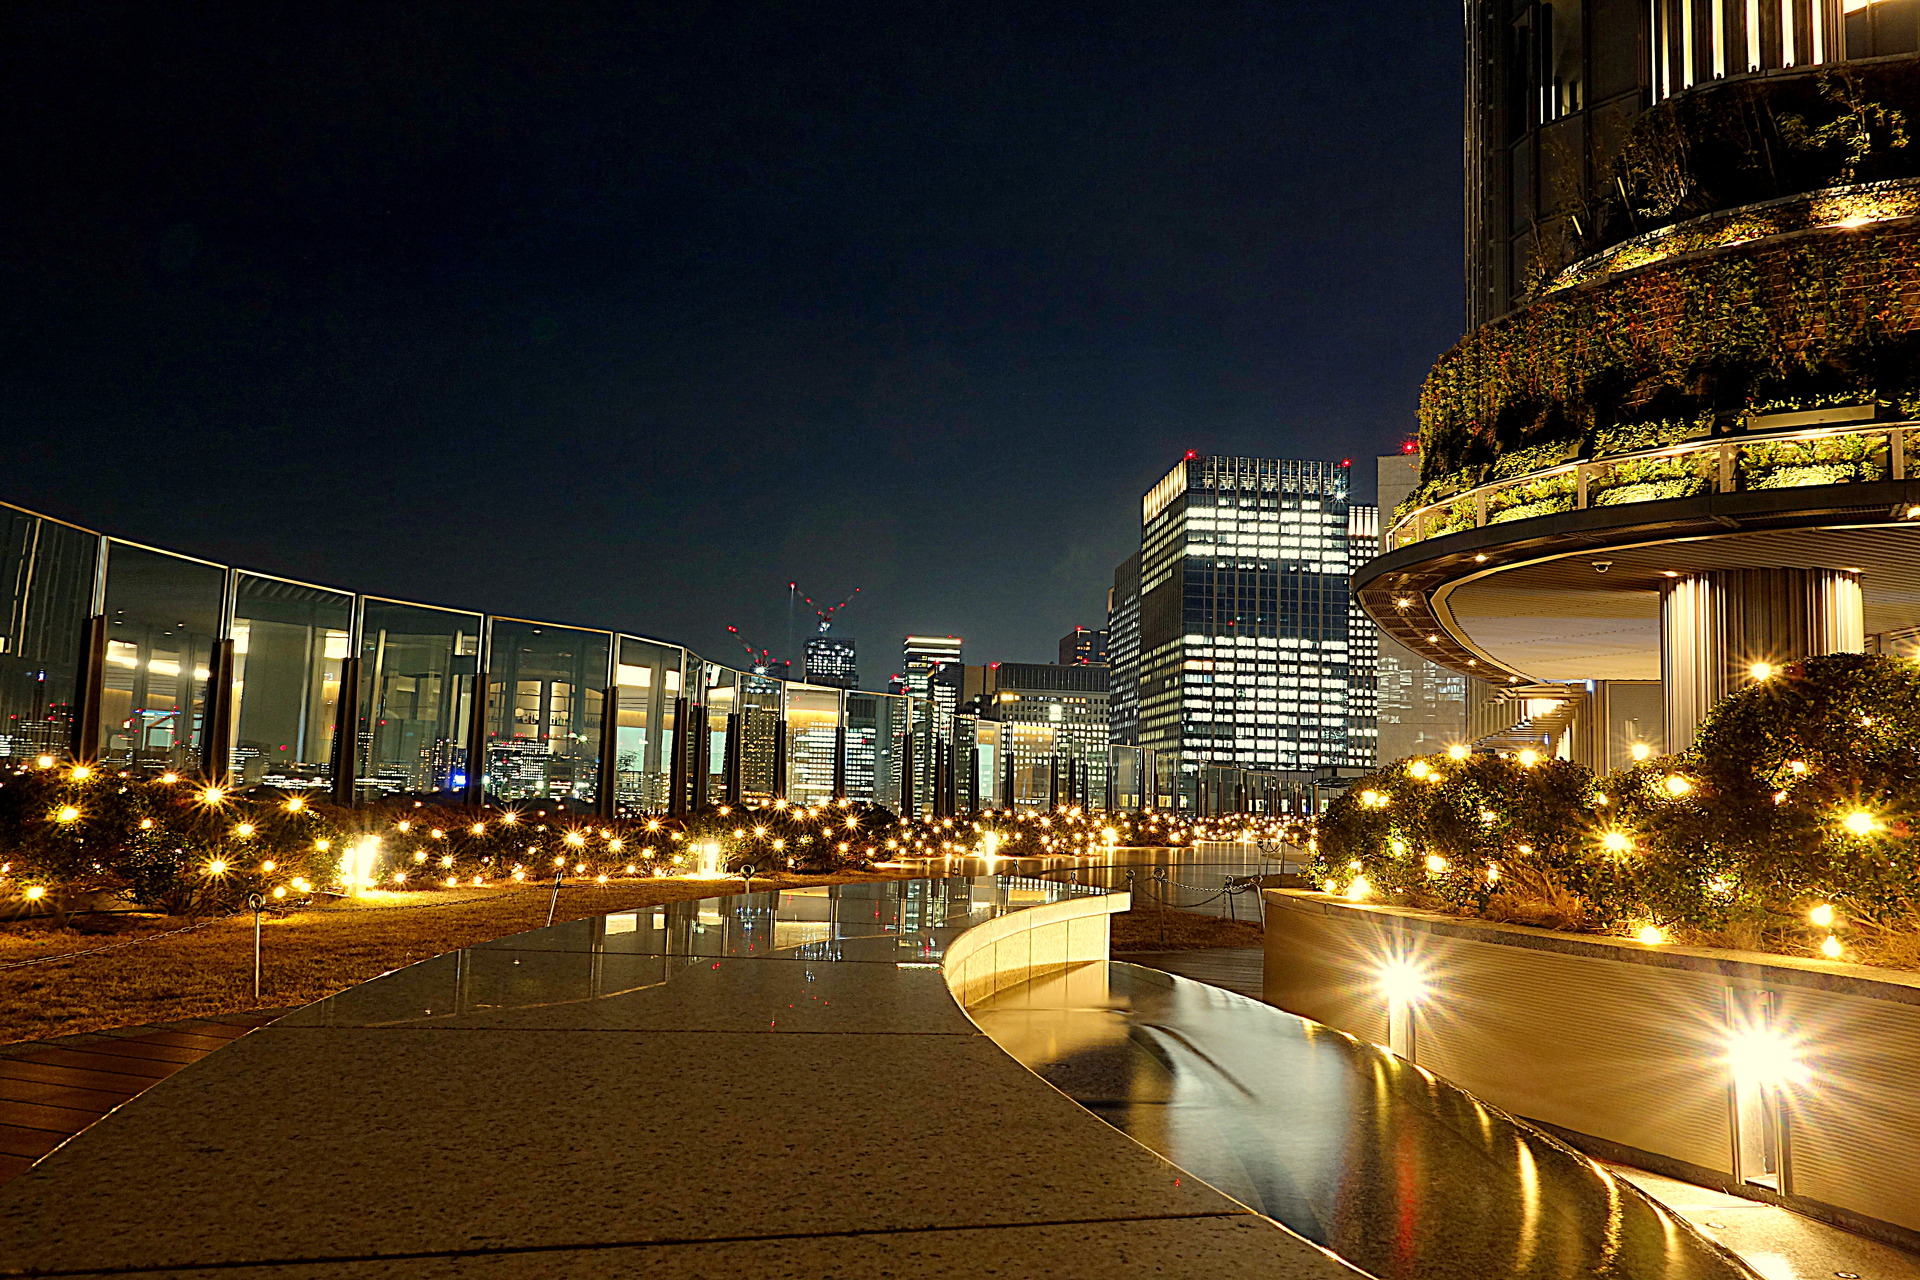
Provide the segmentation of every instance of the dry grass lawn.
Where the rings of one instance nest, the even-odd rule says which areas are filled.
[[[384,894],[377,903],[350,901],[263,920],[263,995],[256,1003],[252,990],[253,916],[223,918],[193,932],[104,952],[0,971],[0,1043],[245,1011],[303,1005],[399,967],[480,942],[545,925],[551,885],[463,891],[467,901],[453,901],[453,893]],[[555,922],[739,891],[740,881],[653,879],[607,884],[568,884],[560,892]],[[184,922],[155,919],[115,936],[98,936],[34,925],[0,926],[0,965],[43,956],[83,951],[180,926]],[[824,876],[755,877],[755,890],[894,879],[895,875],[853,872]]]
[[[1260,924],[1148,905],[1115,915],[1112,920],[1111,948],[1114,953],[1166,951],[1211,948],[1248,948],[1261,946],[1264,935]]]

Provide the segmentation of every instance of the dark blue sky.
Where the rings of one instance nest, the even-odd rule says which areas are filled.
[[[727,658],[730,622],[774,645],[785,632],[787,581],[831,597],[866,588],[846,619],[870,684],[894,669],[905,630],[964,634],[970,659],[1047,660],[1061,631],[1099,619],[1112,568],[1135,544],[1138,496],[1186,450],[1363,460],[1406,437],[1420,376],[1460,329],[1460,13],[1436,4],[658,5],[468,1],[458,5],[23,4],[2,18],[12,196],[5,211],[0,498],[155,543],[365,591],[657,634]]]

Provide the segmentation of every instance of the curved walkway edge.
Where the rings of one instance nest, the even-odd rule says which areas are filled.
[[[1123,1137],[1027,1071],[980,1033],[950,996],[942,964],[948,947],[975,927],[1039,905],[1105,925],[1097,890],[1009,877],[954,877],[715,898],[573,922],[438,956],[307,1007],[170,1076],[42,1161],[0,1193],[0,1275],[231,1276],[944,1276],[966,1273],[1068,1277],[1225,1274],[1278,1278],[1353,1276],[1344,1264]]]

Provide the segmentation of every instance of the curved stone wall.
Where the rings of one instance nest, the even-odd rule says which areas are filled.
[[[1266,899],[1266,998],[1272,1004],[1395,1050],[1497,1106],[1571,1136],[1593,1150],[1808,1212],[1913,1247],[1920,1237],[1920,975],[1831,962],[1631,942],[1351,903],[1313,892],[1269,890]]]

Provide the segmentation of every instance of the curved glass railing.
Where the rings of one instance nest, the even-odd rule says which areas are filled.
[[[331,792],[342,804],[390,793],[449,792],[460,798],[549,799],[588,805],[602,812],[670,809],[674,787],[689,802],[781,795],[809,805],[843,795],[899,809],[909,797],[923,810],[934,795],[936,709],[925,699],[784,681],[715,663],[680,645],[622,632],[498,616],[350,592],[163,551],[0,503],[0,761],[71,755],[115,766],[193,772],[231,782]],[[999,725],[939,716],[939,739],[961,753],[980,747],[981,803],[997,802]]]
[[[1408,512],[1391,527],[1388,546],[1395,549],[1463,530],[1568,512],[1722,493],[1770,490],[1908,479],[1914,450],[1920,446],[1920,428],[1910,423],[1857,422],[1874,414],[1874,406],[1864,404],[1749,419],[1749,434],[1692,441],[1671,446],[1566,463],[1484,483]]]

